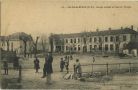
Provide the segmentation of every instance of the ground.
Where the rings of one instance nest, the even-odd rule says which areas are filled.
[[[41,78],[42,74],[43,75],[42,71],[44,62],[44,58],[39,58],[40,62],[40,68],[39,73],[35,73],[33,62],[34,58],[24,59],[26,60],[21,60],[22,66],[22,87],[24,89],[35,89],[33,88],[40,89],[80,89],[85,90],[83,89],[98,90],[138,90],[138,75],[137,73],[133,74],[132,73],[124,74],[117,74],[113,75],[113,80],[106,82],[82,82],[78,80],[71,79],[67,80],[63,79],[63,75],[64,76],[66,72],[64,69],[64,72],[60,72],[59,64],[60,60],[61,57],[65,57],[62,55],[56,55],[55,57],[54,55],[53,67],[54,73],[53,71],[52,78],[52,85],[47,85],[46,82],[46,78]],[[138,63],[138,58],[124,59],[119,59],[121,58],[110,56],[112,57],[104,58],[99,56],[95,56],[95,60],[94,64],[105,63],[105,64],[108,63],[130,63],[128,62]],[[74,55],[73,58],[74,59],[70,61],[70,73],[74,72],[73,71],[73,64],[74,64],[76,59],[80,59],[80,63],[83,65],[84,64],[91,64],[93,59],[94,58],[90,55]],[[94,66],[93,71],[97,71],[102,69],[106,71],[106,67],[104,66],[100,67],[98,66]],[[86,72],[84,71],[90,72],[92,71],[92,67],[90,66],[85,66],[82,71]],[[117,66],[109,66],[109,68],[117,68]],[[129,66],[120,66],[123,68]],[[11,74],[14,72],[12,71],[8,72]]]

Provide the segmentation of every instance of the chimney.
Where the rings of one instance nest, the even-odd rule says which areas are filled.
[[[123,27],[121,27],[121,30],[123,30]]]
[[[108,29],[111,30],[111,28]]]
[[[132,29],[133,31],[133,26],[132,24],[130,29]]]

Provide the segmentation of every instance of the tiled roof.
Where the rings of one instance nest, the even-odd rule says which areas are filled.
[[[98,36],[111,35],[125,34],[137,34],[137,32],[136,31],[129,28],[125,28],[123,29],[109,30],[100,31],[90,32],[84,32],[78,33],[64,34],[54,34],[54,36],[59,37],[67,38],[76,37],[80,37],[84,35],[91,36]]]

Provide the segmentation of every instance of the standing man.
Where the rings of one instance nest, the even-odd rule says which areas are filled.
[[[53,60],[53,58],[51,52],[48,52],[48,54],[46,58],[46,67],[47,79],[47,84],[52,84],[51,81],[51,75],[53,72],[52,64]]]
[[[46,68],[47,62],[46,64],[47,58],[48,56],[46,54],[45,61],[43,69],[43,76],[40,78],[45,78],[47,74],[46,73]]]
[[[40,78],[45,78],[47,74],[46,73],[46,61],[45,61],[43,69],[43,76]]]

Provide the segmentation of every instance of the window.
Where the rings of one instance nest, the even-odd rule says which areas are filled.
[[[105,51],[108,51],[108,44],[105,44]]]
[[[73,49],[71,46],[70,50],[72,51]]]
[[[100,36],[99,38],[99,42],[102,42],[102,38]]]
[[[113,50],[113,44],[110,45],[110,50]]]
[[[123,41],[126,41],[126,35],[123,35]]]
[[[86,38],[83,38],[84,42],[85,45],[86,43]]]
[[[94,50],[97,50],[97,45],[94,45]]]
[[[102,45],[99,45],[99,50],[102,50]]]
[[[80,43],[80,39],[78,37],[78,43]]]
[[[76,39],[74,39],[74,43],[76,43]]]
[[[95,42],[97,42],[97,38],[95,36],[94,41]]]
[[[119,40],[119,36],[116,36],[116,42],[120,41]]]
[[[68,39],[66,39],[66,43],[68,43]]]
[[[78,51],[80,51],[80,45],[78,45]]]
[[[90,51],[92,51],[92,45],[90,45]]]
[[[73,40],[71,39],[70,43],[73,43]]]
[[[108,42],[108,37],[105,37],[105,42]]]
[[[92,42],[92,38],[90,38],[90,42]]]
[[[113,36],[110,37],[110,42],[113,42]]]
[[[68,46],[66,46],[66,50],[68,50]]]
[[[119,50],[119,44],[116,44],[116,50]]]

